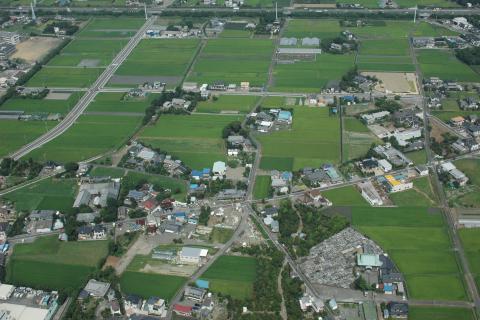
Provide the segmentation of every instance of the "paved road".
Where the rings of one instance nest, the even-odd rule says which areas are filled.
[[[155,17],[150,17],[145,23],[118,54],[111,63],[82,97],[75,106],[58,125],[43,135],[32,142],[24,146],[19,150],[9,156],[17,160],[34,150],[42,146],[62,134],[72,126],[93,100],[97,93],[104,87],[111,77],[140,41],[143,37],[145,30],[151,26],[155,20]]]

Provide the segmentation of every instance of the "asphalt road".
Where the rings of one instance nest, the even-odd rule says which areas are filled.
[[[26,155],[30,152],[42,146],[62,134],[72,126],[93,100],[98,92],[105,86],[111,77],[140,41],[142,39],[146,29],[148,29],[153,23],[156,17],[152,17],[145,22],[145,23],[118,54],[111,63],[88,90],[85,94],[58,125],[43,135],[15,152],[9,155],[13,159],[17,160]]]

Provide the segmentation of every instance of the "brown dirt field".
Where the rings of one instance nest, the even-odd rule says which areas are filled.
[[[119,257],[113,256],[108,256],[105,263],[103,267],[103,269],[105,269],[110,266],[114,268],[115,268],[117,264],[120,259]]]
[[[383,83],[376,85],[375,89],[382,92],[388,92],[401,94],[402,93],[414,94],[418,94],[417,81],[416,77],[414,73],[388,72],[363,72],[364,75],[374,76]]]
[[[16,45],[17,50],[12,56],[12,58],[19,58],[27,61],[28,62],[34,62],[39,60],[45,56],[48,52],[57,46],[62,42],[62,39],[50,37],[32,37]]]
[[[430,136],[434,138],[435,138],[436,141],[440,143],[444,140],[442,136],[443,133],[449,132],[448,130],[440,126],[433,121],[431,123],[432,128],[430,132]]]

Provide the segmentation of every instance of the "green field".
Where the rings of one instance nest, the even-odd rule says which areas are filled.
[[[241,117],[237,116],[194,115],[165,115],[161,116],[155,125],[147,127],[140,135],[139,140],[143,141],[145,144],[157,147],[179,158],[192,168],[199,169],[205,167],[211,167],[215,161],[226,161],[226,155],[225,144],[222,138],[222,131],[225,126],[234,121],[241,120]]]
[[[417,37],[432,37],[443,36],[458,35],[458,33],[442,27],[437,25],[435,25],[425,22],[421,21],[423,22],[418,23],[415,28],[412,34]]]
[[[83,60],[93,60],[86,67],[104,67],[108,65],[118,53],[126,44],[127,40],[118,39],[114,40],[108,39],[76,39],[68,44],[65,48],[63,48],[59,55],[55,56],[47,65],[49,66],[77,67]]]
[[[256,262],[255,258],[234,256],[220,256],[201,277],[210,281],[210,290],[214,292],[219,292],[225,295],[229,295],[237,299],[251,298],[253,293],[253,284],[255,280],[256,270]]]
[[[357,118],[349,117],[345,117],[347,118],[343,118],[343,122],[345,130],[347,131],[361,133],[369,133],[370,131],[366,125],[358,119]]]
[[[104,93],[106,92],[97,94],[94,100],[89,105],[86,112],[117,112],[144,113],[146,108],[150,105],[151,101],[158,95],[150,94],[144,98],[129,98],[123,93]]]
[[[475,228],[469,229],[460,229],[459,232],[460,238],[467,257],[470,269],[473,275],[476,282],[478,289],[480,286],[480,230]]]
[[[122,38],[129,37],[133,36],[136,32],[143,24],[146,20],[139,18],[115,18],[95,18],[90,21],[85,28],[84,28],[77,34],[77,38]]]
[[[81,286],[88,280],[88,276],[95,268],[101,259],[107,256],[108,241],[64,242],[59,242],[56,235],[48,237],[40,238],[34,242],[29,244],[17,244],[7,266],[7,273],[6,278],[8,282],[17,285],[21,285],[55,290],[64,289],[76,289]]]
[[[478,186],[480,186],[480,171],[478,170],[480,167],[480,160],[476,159],[463,159],[455,161],[455,163],[456,167],[460,170],[465,173],[470,180],[470,182]]]
[[[202,101],[198,103],[196,111],[199,112],[207,113],[236,112],[245,114],[250,112],[258,98],[254,96],[238,96],[222,95],[215,99],[211,99],[206,101]]]
[[[96,81],[96,80],[105,69],[99,68],[80,68],[58,67],[51,67],[45,66],[38,72],[27,82],[27,86],[34,87],[61,88],[84,88],[89,86]]]
[[[8,154],[17,150],[24,145],[29,143],[43,134],[55,126],[58,123],[50,121],[27,121],[5,120],[0,120],[0,135],[2,138],[0,144],[0,157],[6,156]]]
[[[109,176],[113,178],[120,178],[124,176],[125,174],[125,170],[121,168],[115,167],[94,167],[89,173],[90,176],[95,177],[102,177]]]
[[[122,275],[120,279],[120,283],[122,291],[127,294],[135,294],[146,299],[153,296],[156,296],[166,300],[172,299],[175,294],[183,285],[187,279],[183,277],[150,273],[146,273],[130,271],[126,270]]]
[[[330,80],[340,80],[354,65],[354,54],[337,55],[325,53],[317,55],[315,61],[297,61],[291,64],[276,64],[273,73],[273,82],[272,91],[287,92],[303,92],[307,93],[320,92]]]
[[[422,194],[423,190],[419,189],[410,189],[405,191],[393,193],[389,195],[390,198],[396,206],[410,206],[414,204],[418,206],[426,207],[434,205],[433,201],[423,193]]]
[[[214,227],[212,232],[210,235],[209,240],[213,243],[220,243],[224,244],[230,240],[234,233],[234,229],[217,227]]]
[[[329,190],[322,192],[323,196],[330,200],[334,206],[370,206],[364,199],[354,186],[347,186],[341,188]]]
[[[228,84],[233,83],[240,85],[240,83],[245,81],[250,82],[250,86],[262,87],[266,84],[268,71],[274,48],[274,44],[272,40],[262,39],[245,39],[241,38],[235,39],[225,38],[209,40],[199,55],[194,65],[193,70],[187,80],[202,83],[212,83],[216,81],[223,81]]]
[[[375,208],[364,209],[353,207],[352,212],[352,224],[357,227],[360,231],[379,244],[392,258],[406,278],[407,290],[410,298],[424,300],[466,300],[467,296],[457,264],[443,220],[442,213],[438,210],[433,211],[423,207]]]
[[[360,53],[362,55],[370,55],[393,56],[409,56],[409,44],[407,39],[387,39],[365,40],[361,42]]]
[[[263,199],[268,198],[271,184],[271,180],[270,176],[266,175],[265,176],[259,175],[257,175],[255,179],[255,184],[253,192],[255,200],[256,199]]]
[[[142,116],[119,116],[111,115],[107,116],[103,115],[82,115],[77,122],[62,135],[33,151],[28,155],[36,159],[43,160],[54,160],[62,162],[85,160],[116,148],[120,147],[135,131],[140,125]]]
[[[316,20],[308,19],[293,19],[288,21],[288,24],[283,36],[288,37],[295,37],[299,38],[308,37],[317,37],[321,39],[330,38],[334,38],[338,36],[343,29],[340,25],[339,20],[324,20],[320,19]]]
[[[4,196],[5,199],[15,202],[15,208],[20,211],[30,211],[36,209],[43,209],[47,210],[51,209],[60,210],[66,210],[72,207],[76,193],[77,187],[76,181],[73,179],[59,179],[49,178],[12,192]]]
[[[139,79],[145,77],[156,77],[159,81],[167,83],[168,87],[174,87],[180,83],[189,65],[193,58],[199,44],[199,40],[195,39],[143,39],[116,72],[117,76],[133,76],[130,85],[137,85],[144,82]],[[111,84],[115,83],[112,79]]]
[[[474,320],[475,318],[471,309],[456,308],[440,307],[429,307],[409,306],[409,320],[449,320],[453,319],[458,320]]]
[[[417,54],[420,67],[425,78],[432,77],[438,77],[444,80],[449,80],[463,82],[480,82],[480,75],[477,73],[467,65],[458,60],[452,52],[444,50],[430,50],[427,49],[423,50],[419,50]]]
[[[80,99],[84,92],[76,92],[71,94],[67,100],[38,99],[18,98],[13,98],[9,99],[1,106],[0,110],[15,110],[24,111],[27,113],[56,113],[65,114],[75,106],[76,102]]]
[[[330,116],[327,109],[296,107],[293,112],[293,124],[291,130],[287,130],[274,132],[256,136],[262,145],[262,158],[260,166],[263,169],[296,170],[307,166],[318,167],[325,163],[337,163],[340,158],[340,135],[339,118]]]
[[[187,187],[185,182],[179,179],[174,178],[166,176],[154,175],[138,172],[130,171],[126,174],[124,179],[129,179],[136,182],[142,180],[146,180],[150,183],[155,185],[156,183],[160,186],[165,189],[170,189],[173,193],[172,197],[180,201],[185,201],[187,191]]]

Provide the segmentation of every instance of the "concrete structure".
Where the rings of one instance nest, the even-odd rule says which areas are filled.
[[[97,298],[101,298],[105,296],[110,288],[110,284],[105,282],[98,281],[94,279],[90,279],[86,286],[85,285],[84,291],[85,291],[90,295]]]
[[[217,176],[221,176],[225,175],[226,171],[226,166],[225,162],[219,161],[218,161],[213,164],[212,173]]]
[[[371,181],[367,180],[358,184],[358,185],[361,190],[362,197],[373,206],[379,206],[383,205],[383,201],[381,197],[371,182]]]
[[[361,118],[363,121],[365,123],[369,125],[374,123],[380,120],[384,119],[390,115],[390,112],[386,111],[382,111],[378,112],[367,114],[362,115]]]
[[[375,267],[379,267],[382,266],[382,262],[381,262],[378,254],[357,254],[357,265],[361,267],[365,267],[367,269],[371,269]]]
[[[8,300],[11,296],[15,288],[13,285],[5,284],[0,284],[0,300]]]
[[[80,186],[78,194],[73,205],[74,208],[80,207],[82,205],[95,206],[106,207],[108,198],[117,199],[120,189],[120,183],[112,181],[111,182],[95,183],[84,183]]]

